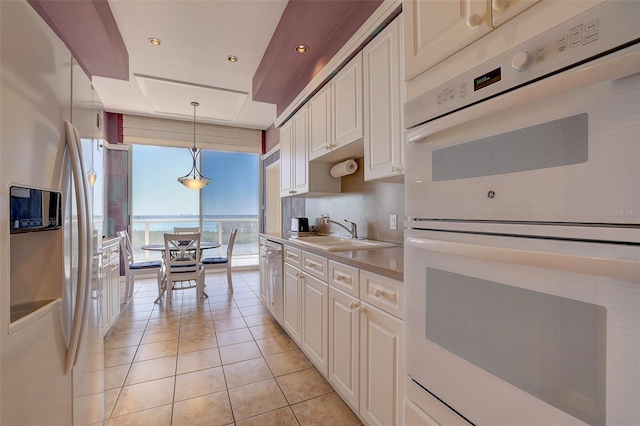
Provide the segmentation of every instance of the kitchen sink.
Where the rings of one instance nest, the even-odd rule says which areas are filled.
[[[397,244],[385,242],[363,239],[356,239],[347,237],[329,236],[306,236],[296,238],[295,241],[308,246],[323,250],[330,251],[366,250],[380,248],[394,247]]]

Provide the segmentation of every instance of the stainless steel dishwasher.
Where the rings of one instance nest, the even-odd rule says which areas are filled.
[[[261,277],[266,283],[266,306],[277,321],[282,325],[283,321],[283,259],[282,252],[283,248],[282,244],[268,240],[266,240],[260,244],[264,251],[265,259],[265,269]]]

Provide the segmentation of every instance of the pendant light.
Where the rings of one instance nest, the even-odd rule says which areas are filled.
[[[201,174],[197,166],[197,162],[200,151],[196,147],[196,108],[200,104],[197,102],[191,102],[191,104],[194,108],[194,121],[193,142],[193,146],[190,150],[193,162],[192,167],[188,174],[177,179],[183,185],[190,189],[202,189],[212,181]]]
[[[94,152],[93,141],[92,139],[91,154],[91,165],[90,169],[87,174],[87,177],[89,182],[91,186],[94,186],[97,176],[97,175],[94,169]]]

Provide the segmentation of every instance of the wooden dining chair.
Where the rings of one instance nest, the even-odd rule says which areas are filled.
[[[145,261],[135,261],[132,246],[131,240],[127,231],[123,230],[116,233],[120,238],[120,246],[124,259],[125,282],[126,282],[125,290],[126,300],[129,300],[133,294],[135,275],[147,274],[155,272],[157,275],[158,288],[160,292],[162,278],[163,274],[162,269],[163,264],[161,260]]]
[[[231,268],[231,260],[234,244],[236,237],[237,232],[237,228],[233,228],[230,234],[227,249],[227,253],[226,257],[222,256],[218,257],[205,257],[202,261],[205,271],[209,270],[220,269],[226,269],[227,273],[227,281],[230,292],[233,293],[233,288]]]
[[[196,233],[200,233],[200,231],[199,227],[174,227],[174,234]]]
[[[201,237],[201,233],[185,234],[168,234],[164,234],[165,252],[165,278],[163,291],[166,293],[166,305],[167,309],[170,307],[173,290],[182,290],[195,288],[199,304],[204,295],[204,272],[201,262],[201,251],[200,247]]]

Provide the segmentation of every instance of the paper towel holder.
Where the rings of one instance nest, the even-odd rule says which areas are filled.
[[[338,178],[352,174],[357,170],[358,166],[354,159],[348,159],[336,164],[330,169],[330,173],[334,178]]]

